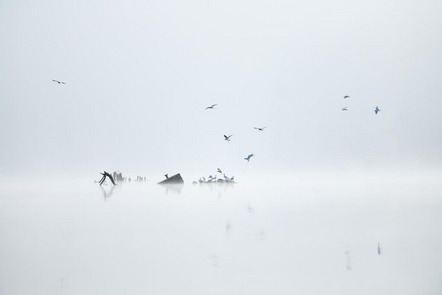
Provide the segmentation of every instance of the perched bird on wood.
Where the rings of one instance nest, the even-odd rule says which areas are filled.
[[[258,128],[260,127],[254,127],[254,129],[257,129],[259,131],[265,131],[263,130],[267,127]]]
[[[67,84],[65,82],[52,79],[52,81],[57,83],[60,84]]]
[[[224,135],[224,140],[229,141],[227,142],[231,141],[230,138],[232,135],[228,136]]]
[[[347,95],[343,97],[345,98],[344,99],[350,98],[351,97]]]
[[[205,110],[210,109],[214,109],[215,106],[217,106],[217,104],[214,104],[205,108],[207,109]]]
[[[250,154],[245,158],[243,159],[247,160],[249,163],[249,161],[254,155],[255,154]]]
[[[377,113],[381,111],[380,110],[377,105],[374,111],[376,115],[377,114],[379,114]]]

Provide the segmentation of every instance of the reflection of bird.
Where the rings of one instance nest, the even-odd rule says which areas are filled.
[[[344,107],[343,106],[342,111],[348,111],[347,107]]]
[[[205,108],[207,109],[205,110],[210,109],[214,109],[215,106],[217,106],[217,104],[214,104]]]
[[[378,112],[380,112],[380,110],[377,105],[374,111],[376,115]],[[388,115],[387,114],[387,116],[388,116]]]
[[[245,158],[243,159],[247,160],[249,163],[249,161],[254,155],[255,154],[250,154]]]
[[[347,95],[343,97],[345,98],[344,99],[350,98],[351,97]]]
[[[57,83],[60,84],[67,84],[65,82],[52,79],[52,81]]]
[[[346,260],[346,267],[348,271],[351,271],[352,267],[351,264],[351,260],[350,251],[346,250],[345,252]]]
[[[231,228],[231,224],[230,221],[227,221],[226,224],[226,233],[228,233],[229,232]]]
[[[219,169],[221,168],[217,168],[217,172],[220,173],[221,173],[223,172]]]
[[[230,138],[232,135],[228,136],[224,135],[224,140],[229,141],[231,141]]]
[[[248,209],[249,213],[253,213],[254,211],[253,207],[251,205],[249,201],[248,205]]]

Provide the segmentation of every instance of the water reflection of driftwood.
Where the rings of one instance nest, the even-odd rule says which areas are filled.
[[[106,200],[111,197],[115,188],[115,186],[112,186],[110,190],[109,191],[108,193],[101,185],[100,187],[103,193],[104,199]]]
[[[181,192],[184,186],[184,184],[162,184],[160,185],[166,189],[166,194],[168,194],[170,192],[177,194],[181,194]]]

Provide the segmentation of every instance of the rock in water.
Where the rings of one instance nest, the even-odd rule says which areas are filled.
[[[179,173],[174,175],[170,177],[169,177],[162,181],[157,184],[180,184],[184,183],[183,179]]]

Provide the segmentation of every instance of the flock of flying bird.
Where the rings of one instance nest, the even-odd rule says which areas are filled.
[[[205,110],[213,110],[219,104],[213,104],[211,105],[206,107]],[[231,140],[232,135],[226,136],[228,135],[224,135],[224,140],[228,142],[232,141]],[[246,160],[249,162],[252,157],[254,157],[254,156],[253,152],[243,159]],[[66,84],[66,82],[53,79],[52,80],[52,81],[58,84]],[[265,131],[263,130],[267,127],[255,127],[253,128],[259,131]],[[374,111],[376,115],[381,111],[377,105]],[[344,107],[342,107],[342,111],[348,111],[348,107],[346,106]],[[344,99],[346,99],[350,98],[350,96],[345,94]]]
[[[374,111],[376,115],[381,111],[377,105]],[[342,111],[348,111],[348,110],[347,106],[343,107],[342,106]],[[344,99],[350,98],[351,97],[347,95],[343,97],[345,98]]]
[[[210,175],[206,181],[205,177],[200,178],[199,181],[200,183],[211,182],[217,182],[217,180],[217,176],[215,173],[215,176]],[[223,174],[223,177],[225,182],[234,182],[234,177],[229,177],[224,174],[219,167],[218,169],[217,167],[217,173],[219,173]],[[213,104],[211,105],[206,107],[205,110],[213,110],[219,104]],[[230,142],[233,135],[224,135],[224,140],[228,142]],[[243,159],[248,161],[248,163],[253,156],[254,158],[254,154],[249,154],[248,156]],[[267,127],[255,127],[253,128],[259,131],[265,131],[263,130]],[[219,178],[222,180],[218,180],[219,181],[223,181],[222,178]]]
[[[232,135],[226,136],[228,135],[224,135],[224,140],[230,143]],[[243,160],[247,160],[249,162],[252,157],[254,157],[254,154],[250,154]],[[213,110],[217,104],[213,104],[210,106],[206,107],[206,110],[211,109]],[[265,131],[263,130],[267,127],[255,127],[253,128],[259,131]]]
[[[219,104],[213,104],[211,105],[206,107],[205,110],[213,110]],[[230,143],[232,135],[224,135],[224,140]],[[249,162],[252,157],[254,157],[254,154],[250,154],[243,160],[247,160]],[[265,131],[263,130],[267,127],[255,127],[253,128],[259,131]],[[377,105],[374,111],[376,115],[381,111]],[[344,107],[342,107],[342,111],[348,111],[348,107],[346,106]],[[345,94],[344,99],[346,99],[350,98],[350,96]],[[229,179],[224,175],[224,177],[227,181]],[[211,181],[213,177],[210,176],[209,178]],[[220,170],[218,167],[218,172],[220,172]]]

